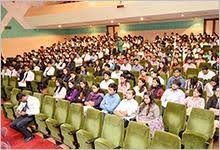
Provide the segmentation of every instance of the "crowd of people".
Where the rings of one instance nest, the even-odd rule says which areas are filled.
[[[114,114],[123,117],[126,123],[130,120],[135,120],[139,122],[143,122],[149,126],[151,130],[151,136],[157,130],[163,130],[163,122],[159,107],[154,100],[161,100],[162,106],[162,112],[166,107],[168,102],[173,102],[186,105],[188,113],[193,108],[202,108],[214,111],[217,116],[219,107],[220,94],[219,83],[219,52],[214,49],[219,46],[219,38],[217,34],[210,35],[204,34],[194,35],[192,32],[190,35],[174,33],[169,34],[165,33],[161,36],[156,36],[154,41],[150,42],[141,36],[133,36],[129,35],[122,37],[117,36],[113,37],[104,35],[79,37],[77,36],[63,42],[54,43],[51,47],[45,47],[41,46],[39,50],[33,50],[17,56],[13,58],[2,58],[2,69],[1,76],[17,77],[18,81],[18,88],[32,90],[31,82],[36,78],[34,72],[43,71],[43,79],[39,86],[39,91],[45,94],[48,92],[47,87],[49,81],[55,79],[56,86],[53,97],[57,99],[65,99],[74,103],[81,103],[86,108],[92,107],[101,110],[106,113]],[[100,82],[89,81],[83,78],[85,76],[102,77]],[[189,69],[198,69],[198,74],[191,77],[187,77]],[[139,105],[136,99],[137,96],[141,97],[143,101]],[[119,96],[120,92],[124,96]]]

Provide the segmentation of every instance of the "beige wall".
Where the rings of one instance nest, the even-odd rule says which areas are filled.
[[[155,30],[139,31],[126,32],[122,32],[118,33],[121,35],[119,36],[129,35],[127,34],[134,35],[142,35],[145,39],[146,40],[153,41],[156,35],[163,35],[164,32],[165,34],[165,32],[169,34],[172,32],[182,34],[190,34],[192,32],[195,34],[203,33],[203,29],[201,28],[189,28],[187,29],[179,29],[163,30]]]

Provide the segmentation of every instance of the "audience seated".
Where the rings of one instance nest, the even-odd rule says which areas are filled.
[[[105,80],[101,81],[100,86],[101,89],[108,89],[109,84],[114,83],[114,80],[110,79],[111,75],[111,73],[109,72],[105,72],[103,73],[104,77],[104,79]]]
[[[66,91],[67,91],[63,81],[63,80],[59,78],[57,79],[56,80],[56,87],[54,92],[54,96],[53,97],[57,99],[64,99],[66,95]]]

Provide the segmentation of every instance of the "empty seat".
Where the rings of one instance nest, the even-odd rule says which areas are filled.
[[[32,96],[32,91],[28,90],[23,90],[22,92],[23,94]]]
[[[38,98],[40,102],[40,110],[41,108],[44,96],[46,95],[39,93],[34,92],[36,93],[33,94],[33,96]]]
[[[43,71],[34,71],[35,75],[35,81],[38,82],[42,82],[43,76]]]
[[[79,105],[81,104],[77,104],[71,103],[73,104],[70,104],[68,113],[66,122],[60,126],[62,137],[63,135],[63,143],[72,148],[75,148],[76,142],[74,137],[76,132],[80,129],[82,128],[84,121],[84,117],[83,106]]]
[[[148,127],[144,124],[132,121],[130,121],[128,125],[128,127],[126,131],[126,135],[123,144],[123,148],[128,149],[147,149],[150,143],[150,131],[149,127]]]
[[[95,145],[95,149],[110,149],[118,147],[122,147],[124,136],[124,122],[122,118],[121,117],[109,114],[108,113],[105,117],[103,126],[102,131],[101,137],[95,140],[94,145]]]
[[[186,106],[181,104],[170,102],[168,102],[167,106],[164,112],[163,119],[165,130],[174,134],[179,135],[180,131],[183,131],[185,127],[186,115]]]
[[[150,148],[153,149],[180,149],[181,147],[181,140],[179,136],[178,138],[178,136],[171,133],[166,132],[162,131],[155,131],[154,137],[153,138],[151,142]]]
[[[13,77],[9,78],[9,81],[8,86],[5,86],[5,89],[6,95],[9,99],[10,98],[10,94],[12,90],[12,89],[17,87],[17,77]]]
[[[183,134],[182,138],[182,142],[184,146],[184,148],[189,149],[205,149],[207,148],[209,144],[208,140],[212,138],[214,134],[214,122],[215,116],[213,112],[208,110],[196,108],[193,108],[190,114],[186,128],[185,132]]]
[[[54,81],[50,80],[48,82],[48,87],[47,85],[48,91],[48,95],[49,95],[53,96],[55,91],[56,85]]]
[[[86,113],[86,119],[82,130],[81,128],[76,134],[80,149],[90,149],[94,148],[92,147],[94,140],[101,136],[101,131],[103,122],[103,118],[104,116],[102,112],[98,110],[91,108],[89,108]]]
[[[4,103],[3,106],[5,112],[7,117],[8,118],[12,120],[16,119],[15,118],[14,109],[14,105],[15,107],[18,103],[17,98],[16,100],[16,95],[21,92],[21,90],[17,88],[13,88],[10,95],[10,101]]]
[[[189,79],[195,76],[197,77],[198,75],[199,70],[195,68],[189,68],[187,69],[186,78]]]
[[[48,132],[45,120],[48,118],[52,118],[52,117],[54,113],[56,100],[53,97],[49,96],[45,96],[43,100],[43,102],[41,106],[41,110],[39,114],[35,115],[35,120],[37,124],[38,128],[39,131],[46,135],[47,133],[48,135]]]
[[[141,96],[136,96],[135,99],[138,103],[138,105],[140,105],[143,99]]]
[[[66,121],[68,111],[69,107],[69,101],[64,100],[60,100],[56,103],[55,112],[53,118],[48,118],[46,121],[47,126],[50,132],[50,135],[57,141],[62,142],[62,140],[60,130],[60,125]]]

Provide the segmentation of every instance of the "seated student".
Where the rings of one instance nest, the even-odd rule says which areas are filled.
[[[47,93],[48,95],[48,90],[47,85],[43,84],[42,83],[39,87],[40,94],[41,93],[46,95]]]
[[[175,80],[179,80],[181,85],[179,86],[182,88],[184,88],[185,84],[185,80],[181,75],[181,70],[178,68],[177,67],[174,71],[174,72],[173,76],[168,79],[167,88],[167,89],[171,88],[172,82]]]
[[[80,75],[89,75],[89,73],[88,73],[86,68],[83,64],[80,68]]]
[[[25,67],[25,72],[23,77],[19,83],[18,81],[18,86],[21,88],[26,88],[27,90],[31,90],[31,80],[32,82],[35,78],[35,74],[30,70],[29,66],[25,66],[24,69]]]
[[[58,78],[57,80],[56,78],[56,88],[54,94],[54,96],[53,97],[57,99],[64,99],[66,95],[66,89],[62,79]]]
[[[28,124],[33,121],[34,121],[34,115],[39,114],[40,112],[40,100],[35,97],[27,95],[21,94],[23,93],[18,93],[16,96],[16,98],[20,103],[18,107],[17,106],[16,114],[17,118],[10,123],[10,127],[20,132],[24,135],[24,141],[27,142],[28,142],[34,138],[34,136],[27,128]]]
[[[92,85],[92,92],[90,92],[90,93],[86,99],[84,103],[85,106],[89,107],[93,107],[97,109],[100,109],[100,104],[103,99],[104,95],[104,93],[100,88],[99,84],[95,83]]]
[[[203,90],[203,83],[201,81],[197,80],[199,79],[195,76],[190,79],[186,80],[185,84],[185,88],[186,92],[185,90],[186,95],[188,95],[190,91],[198,87],[201,87]]]
[[[148,81],[149,82],[145,82],[149,84],[149,86],[152,86],[153,82],[153,78],[157,78],[155,77],[159,78],[161,85],[164,85],[165,83],[164,79],[161,77],[160,76],[158,72],[156,71],[158,70],[152,70],[151,72],[151,76],[149,76]]]
[[[118,86],[118,92],[123,92],[121,93],[126,94],[127,90],[131,88],[129,87],[131,87],[129,81],[128,83],[127,78],[125,74],[121,74]]]
[[[93,74],[96,78],[96,76],[102,76],[103,75],[102,72],[103,72],[100,66],[96,66],[95,68],[94,66],[94,72]]]
[[[10,77],[14,77],[18,76],[18,73],[15,69],[13,65],[10,65],[8,70],[7,68],[7,72],[6,70],[8,76]]]
[[[154,78],[153,79],[152,86],[150,87],[150,91],[154,99],[160,99],[162,96],[164,92],[164,90],[160,82],[160,79],[156,77]]]
[[[51,76],[53,76],[55,72],[55,68],[53,67],[51,62],[49,61],[46,68],[43,73],[44,78],[42,82],[47,84],[48,82],[51,78]]]
[[[129,89],[126,93],[126,99],[123,99],[119,104],[114,111],[114,114],[122,117],[126,120],[128,121],[135,118],[135,115],[138,108],[138,104],[136,100],[135,101],[135,96],[136,94],[134,90],[133,89]]]
[[[144,79],[139,79],[138,81],[138,85],[133,88],[135,90],[136,94],[136,96],[141,96],[142,98],[144,94],[147,90],[146,85],[146,83]]]
[[[124,71],[131,71],[132,67],[128,60],[126,59],[124,59],[124,61],[122,65],[121,66],[121,70]]]
[[[105,65],[104,63],[103,70],[103,74],[104,76],[104,72],[110,72],[110,66],[107,62]]]
[[[207,95],[207,99],[211,97],[214,93],[214,92],[219,86],[219,77],[217,76],[213,76],[215,77],[212,77],[210,82],[207,83],[204,87],[204,91],[205,91]]]
[[[164,124],[163,126],[162,116],[160,114],[160,110],[157,104],[155,104],[154,100],[152,95],[150,95],[146,92],[145,92],[143,97],[143,101],[140,105],[137,112],[136,118],[137,122],[142,122],[148,125],[150,129],[150,134],[152,138],[153,136],[155,131],[158,130],[164,130]]]
[[[86,99],[88,96],[90,92],[90,89],[88,83],[85,79],[81,79],[80,82],[80,86],[78,92],[78,93],[75,100],[74,101],[74,102],[83,104]]]
[[[62,71],[66,66],[66,64],[64,58],[60,58],[58,63],[54,64],[56,65],[58,75],[60,75]]]
[[[194,108],[204,108],[205,106],[205,101],[203,97],[202,99],[202,95],[203,91],[201,87],[197,87],[193,92],[193,95],[188,97],[184,100],[184,102],[187,108],[187,114],[191,114],[190,113],[193,107]]]
[[[73,81],[68,81],[67,90],[66,94],[65,99],[71,101],[69,102],[73,102],[76,98],[79,92],[75,85],[74,81],[72,80]]]
[[[196,66],[193,62],[193,58],[189,57],[187,59],[186,57],[186,62],[183,66],[184,72],[186,75],[188,68],[192,68],[196,69]]]
[[[33,65],[33,71],[40,71],[40,67],[37,65],[39,64],[34,62]]]
[[[215,73],[213,71],[209,70],[207,66],[203,66],[202,69],[203,70],[199,72],[198,77],[198,78],[202,78],[204,80],[208,80],[212,78],[214,75],[215,77]]]
[[[72,81],[73,82],[75,86],[79,86],[80,80],[76,73],[74,72],[70,72],[70,76],[68,80],[68,81]]]
[[[147,75],[147,73],[146,69],[142,69],[140,72],[140,74],[138,78],[138,81],[140,79],[144,79],[147,84],[148,82],[150,77]]]
[[[139,62],[137,58],[134,59],[134,64],[132,68],[132,71],[136,71],[140,72],[143,68],[144,67],[140,65]]]
[[[119,80],[121,75],[121,74],[124,72],[120,70],[120,66],[119,65],[115,65],[115,72],[114,70],[111,74],[111,78],[115,78]]]
[[[166,89],[164,93],[161,98],[162,106],[164,108],[166,108],[168,102],[173,102],[177,103],[184,104],[185,94],[181,89],[179,89],[181,85],[180,81],[177,79],[173,81],[172,84],[172,85],[170,89]]]
[[[211,97],[209,99],[205,107],[205,108],[211,110],[209,111],[213,111],[216,117],[215,118],[215,127],[219,128],[220,126],[219,117],[219,113],[220,97],[220,88],[217,88],[214,95]]]
[[[61,77],[64,82],[68,82],[68,81],[70,77],[69,72],[70,71],[66,68],[63,69],[62,77]]]
[[[120,102],[120,98],[118,94],[117,93],[117,85],[115,83],[111,83],[110,85],[109,83],[108,89],[108,93],[104,96],[102,101],[100,105],[100,107],[104,113],[113,113],[115,109],[118,105]]]
[[[109,72],[104,72],[104,79],[105,80],[101,81],[100,86],[101,89],[108,89],[108,85],[115,82],[113,81],[115,80],[110,79],[111,73]]]

